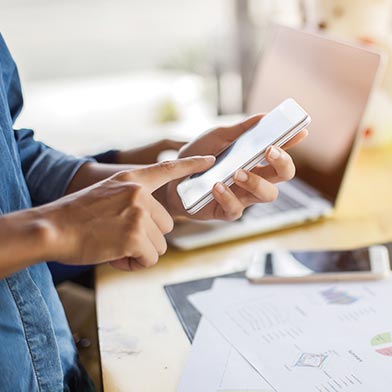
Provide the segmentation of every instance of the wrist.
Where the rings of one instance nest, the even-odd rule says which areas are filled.
[[[52,219],[52,216],[46,212],[44,208],[41,207],[30,210],[31,216],[25,227],[26,233],[26,238],[30,238],[32,243],[37,244],[34,248],[34,256],[37,261],[55,260],[58,253],[58,239],[60,236],[57,228]]]
[[[48,204],[37,209],[37,215],[35,219],[36,231],[35,235],[42,244],[45,255],[44,260],[55,260],[60,262],[66,259],[71,252],[72,254],[72,242],[69,237],[67,227],[69,226],[67,217],[69,216],[67,209],[68,203],[60,203],[57,202]]]
[[[12,213],[0,217],[0,277],[3,277],[34,264],[50,259],[53,252],[50,250],[55,248],[53,244],[54,233],[50,223],[41,215],[40,208],[36,208]]]

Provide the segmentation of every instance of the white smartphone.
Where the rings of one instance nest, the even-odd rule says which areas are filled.
[[[250,170],[263,161],[265,152],[270,145],[281,146],[287,142],[309,124],[311,120],[310,116],[306,112],[294,99],[290,98],[284,101],[265,116],[255,125],[250,129],[244,133],[226,149],[216,157],[216,162],[211,168],[201,173],[198,173],[187,178],[178,184],[177,191],[187,212],[191,214],[195,214],[206,205],[213,200],[212,189],[217,182],[222,182],[229,186],[233,185],[233,176],[238,169]]]
[[[262,252],[255,252],[250,265],[246,272],[246,276],[252,283],[273,283],[306,282],[370,280],[375,280],[387,277],[390,273],[390,265],[388,249],[382,245],[369,246],[371,247],[341,251],[292,252],[286,251]]]

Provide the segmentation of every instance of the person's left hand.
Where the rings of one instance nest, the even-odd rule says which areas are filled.
[[[282,181],[287,181],[293,178],[295,174],[295,167],[291,157],[283,150],[294,146],[307,136],[307,130],[303,130],[281,148],[269,147],[266,154],[267,166],[257,166],[250,172],[240,170],[235,173],[234,183],[230,188],[221,182],[214,185],[212,192],[215,199],[194,215],[189,215],[184,209],[181,201],[177,193],[176,187],[181,180],[172,181],[156,192],[156,196],[173,216],[186,216],[201,220],[215,219],[232,221],[241,217],[245,208],[253,204],[274,201],[278,195],[278,190],[275,184]],[[179,158],[196,155],[217,155],[264,116],[256,115],[234,126],[217,128],[203,134],[198,138],[182,147],[179,154]]]
[[[117,152],[117,164],[152,164],[158,161],[159,154],[165,151],[170,150],[179,150],[187,142],[168,139],[162,139],[162,140],[145,145],[137,148]]]

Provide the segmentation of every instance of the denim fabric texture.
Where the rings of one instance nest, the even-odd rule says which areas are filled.
[[[78,361],[77,351],[63,310],[46,263],[44,262],[18,272],[0,281],[0,392],[69,391],[89,391],[94,390],[92,383]],[[49,202],[62,196],[73,175],[86,160],[65,155],[34,140],[32,130],[14,130],[14,123],[23,105],[20,82],[16,66],[0,34],[0,214],[5,214]]]

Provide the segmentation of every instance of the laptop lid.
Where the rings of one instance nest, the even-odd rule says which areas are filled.
[[[312,122],[308,128],[310,132],[308,138],[289,151],[297,167],[296,176],[318,190],[335,205],[353,149],[364,112],[375,81],[381,58],[380,54],[362,47],[336,41],[321,35],[278,25],[274,25],[271,30],[271,35],[256,72],[253,86],[248,102],[247,113],[253,113],[269,111],[287,97],[292,97],[305,108],[312,118]]]

